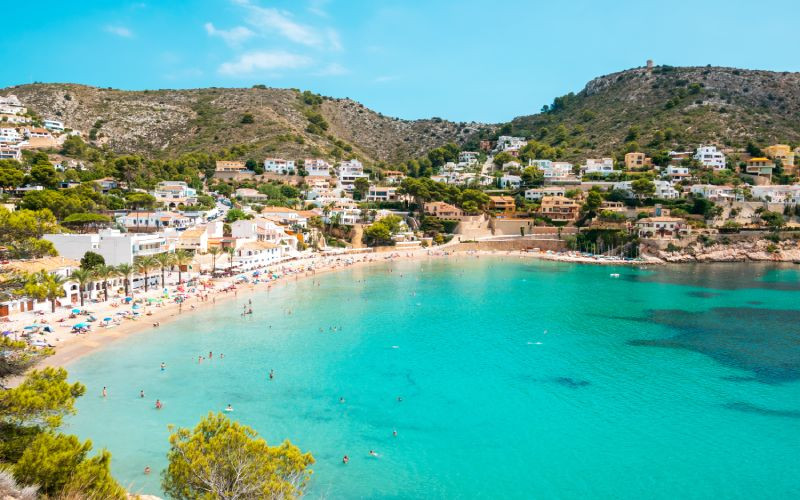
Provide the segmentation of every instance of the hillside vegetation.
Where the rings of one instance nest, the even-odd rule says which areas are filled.
[[[716,143],[722,146],[743,147],[749,142],[758,144],[783,143],[796,144],[800,142],[800,73],[783,73],[716,67],[683,67],[657,66],[651,69],[638,68],[603,76],[590,81],[581,92],[560,97],[537,114],[517,117],[494,132],[528,136],[541,143],[541,148],[545,153],[567,159],[614,155],[630,150],[689,150],[702,143]]]
[[[244,144],[251,156],[270,155],[299,159],[307,155],[333,157],[357,156],[368,162],[399,161],[418,156],[449,142],[461,143],[476,130],[478,124],[454,123],[436,118],[410,121],[383,116],[350,99],[333,99],[291,89],[279,89],[256,86],[252,88],[213,88],[184,90],[126,91],[71,84],[27,84],[0,90],[0,94],[16,94],[24,104],[43,117],[63,120],[67,126],[83,131],[99,145],[106,145],[119,153],[136,153],[165,158],[193,151],[214,151]]]

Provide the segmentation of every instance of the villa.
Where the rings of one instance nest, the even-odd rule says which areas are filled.
[[[250,172],[243,161],[229,161],[217,160],[216,165],[215,172],[220,173],[245,173]]]
[[[60,255],[71,259],[80,260],[86,252],[91,251],[104,257],[107,265],[132,264],[135,258],[143,256],[150,256],[170,251],[166,238],[163,234],[144,234],[122,233],[117,230],[107,229],[93,234],[70,234],[66,233],[54,234],[44,234],[43,239],[51,241]]]
[[[444,202],[430,202],[424,204],[424,210],[425,214],[442,219],[457,220],[461,219],[464,215],[464,211],[459,208]]]
[[[305,159],[304,162],[303,167],[307,172],[309,177],[313,176],[324,177],[331,177],[331,165],[324,160],[320,159]]]
[[[685,220],[681,218],[668,216],[658,216],[654,217],[648,217],[638,220],[635,224],[639,237],[653,239],[671,239],[690,234],[690,229]]]
[[[544,196],[541,200],[541,205],[539,209],[539,214],[557,222],[571,222],[576,220],[579,214],[581,205],[575,200],[562,196]]]
[[[262,193],[255,189],[249,188],[238,188],[234,193],[234,197],[242,200],[248,202],[261,202],[265,201],[269,199],[268,195]]]
[[[131,212],[119,218],[118,222],[124,226],[130,232],[134,232],[138,233],[145,232],[155,232],[170,228],[178,230],[182,230],[188,227],[191,222],[189,218],[176,213],[163,211],[159,212],[142,212]]]
[[[704,167],[711,168],[714,170],[722,170],[726,168],[726,162],[725,155],[721,152],[719,152],[715,146],[700,146],[693,157],[693,159],[699,161]]]
[[[591,158],[586,160],[585,164],[582,168],[585,174],[598,174],[604,176],[614,173],[614,162],[612,158],[592,159]]]
[[[372,202],[391,202],[400,200],[397,191],[397,187],[388,186],[384,187],[371,185],[369,188],[366,199]]]
[[[272,173],[282,174],[295,173],[295,164],[294,160],[286,160],[278,158],[266,158],[263,163],[264,171]]]
[[[195,189],[188,186],[186,182],[178,181],[163,181],[158,183],[153,193],[152,193],[158,202],[170,208],[174,208],[180,205],[193,205],[197,203],[197,193]]]
[[[282,251],[278,245],[264,241],[251,241],[236,247],[233,259],[233,267],[240,271],[250,270],[264,267],[281,260]]]
[[[514,198],[510,196],[489,196],[489,209],[495,211],[506,213],[512,213],[516,211],[516,204]]]
[[[545,196],[565,196],[566,188],[559,186],[553,186],[549,187],[532,188],[525,191],[524,196],[526,200],[531,201],[536,201],[540,200]]]

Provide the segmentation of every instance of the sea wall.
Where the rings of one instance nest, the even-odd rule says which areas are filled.
[[[561,251],[566,249],[566,242],[562,240],[552,239],[519,239],[479,241],[474,241],[458,243],[450,248],[456,251],[477,251],[481,250],[486,251],[525,251],[537,248],[543,251]]]

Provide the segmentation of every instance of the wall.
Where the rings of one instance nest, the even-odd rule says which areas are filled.
[[[563,240],[555,240],[551,239],[545,240],[534,239],[524,238],[526,239],[499,240],[459,243],[451,247],[455,251],[477,251],[475,250],[490,251],[494,250],[501,251],[526,251],[534,248],[538,248],[543,251],[557,251],[566,250],[566,242]]]

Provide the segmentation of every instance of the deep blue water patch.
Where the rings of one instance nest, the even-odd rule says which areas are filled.
[[[743,308],[725,307],[702,312],[694,312],[683,310],[650,310],[650,321],[667,326],[677,331],[677,335],[667,339],[629,341],[629,345],[679,348],[702,353],[727,366],[751,372],[758,381],[773,384],[800,380],[800,310],[775,310],[759,308]]]
[[[789,418],[800,419],[800,410],[784,410],[772,409],[745,402],[731,402],[723,405],[724,408],[741,412],[770,416]]]
[[[555,383],[567,387],[575,389],[588,386],[591,384],[588,380],[576,379],[569,377],[558,377],[553,379]]]
[[[712,298],[717,296],[721,294],[716,293],[700,291],[691,291],[686,293],[688,294],[686,295],[697,298]]]

